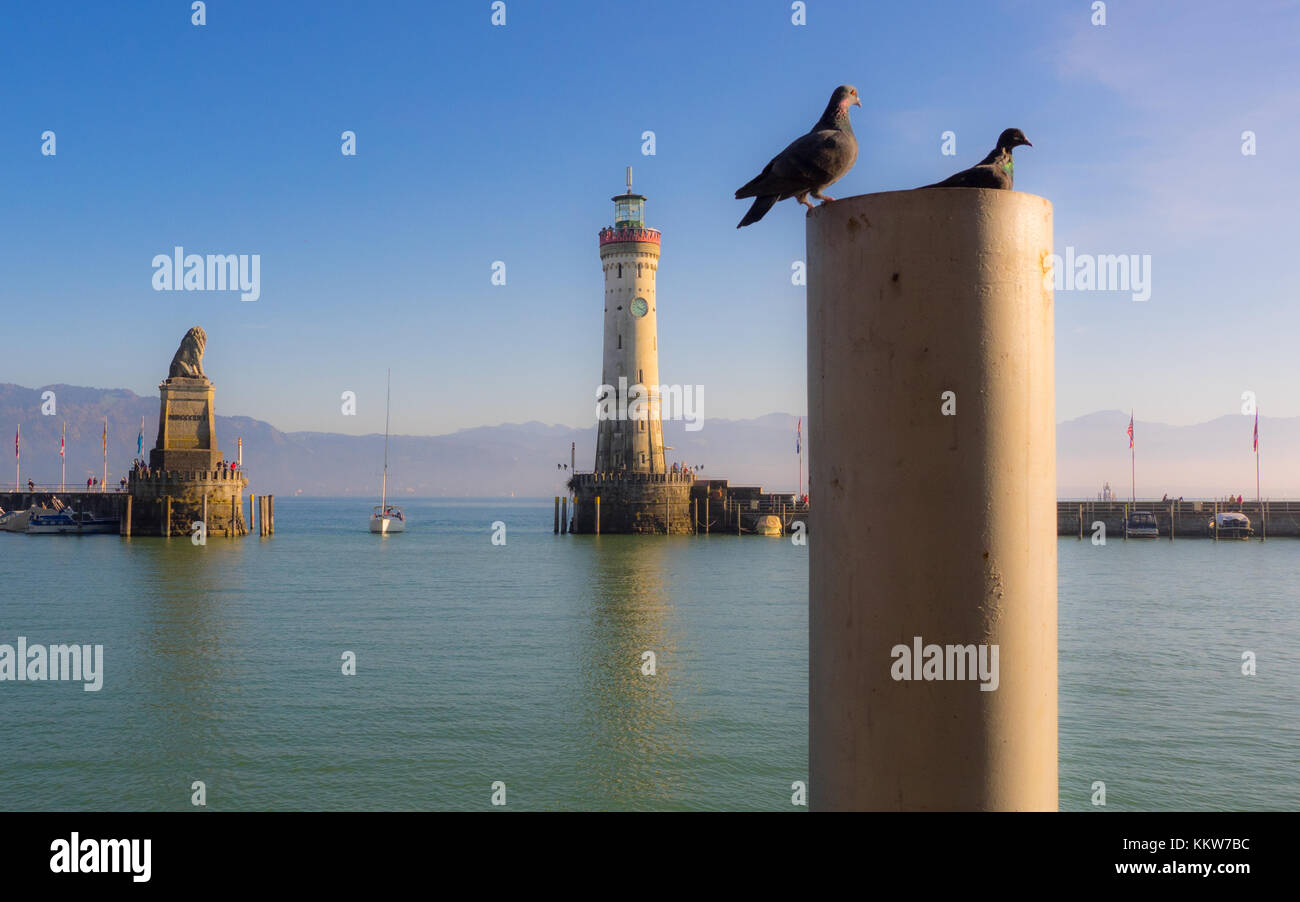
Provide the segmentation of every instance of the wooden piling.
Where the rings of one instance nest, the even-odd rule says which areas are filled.
[[[257,506],[257,497],[256,493],[250,493],[249,498],[249,515],[248,528],[250,536],[258,526],[259,520],[256,514]]]
[[[710,512],[709,514],[710,502],[709,497],[706,493],[705,502],[705,513],[704,517],[705,533],[707,535],[709,534],[710,522],[709,523]]]
[[[553,529],[553,534],[559,534],[560,520],[559,508],[560,504],[560,496],[554,496]]]
[[[561,499],[560,518],[560,533],[563,535],[568,533],[568,498],[566,496]]]
[[[275,531],[275,496],[272,494],[268,496],[268,520],[269,528],[268,535],[274,535]]]
[[[133,496],[128,494],[126,498],[126,507],[125,516],[122,521],[123,530],[123,535],[129,538],[131,534],[133,510]]]
[[[171,534],[172,499],[170,495],[166,495],[163,500],[164,513],[163,516],[163,536],[169,538]]]
[[[600,535],[600,520],[601,500],[599,495],[595,495],[595,534]]]

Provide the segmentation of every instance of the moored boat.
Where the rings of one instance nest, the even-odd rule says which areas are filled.
[[[1209,535],[1222,539],[1248,539],[1254,534],[1249,518],[1242,513],[1232,512],[1222,512],[1216,514],[1207,524],[1207,530]]]
[[[1131,511],[1125,523],[1125,531],[1128,538],[1159,538],[1158,524],[1154,513],[1147,511]]]
[[[80,513],[64,509],[57,512],[53,511],[31,512],[25,532],[29,535],[74,534],[80,535],[93,534],[111,534],[119,532],[120,520],[111,518],[99,518],[84,512]]]

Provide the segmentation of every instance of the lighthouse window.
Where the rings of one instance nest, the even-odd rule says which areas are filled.
[[[621,333],[618,337],[618,349],[622,349],[622,340]]]
[[[618,278],[621,279],[622,277],[622,263],[618,264]]]
[[[642,264],[638,263],[637,266],[638,274],[639,278],[642,274]]]

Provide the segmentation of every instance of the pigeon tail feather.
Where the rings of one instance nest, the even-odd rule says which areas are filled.
[[[756,197],[749,210],[738,224],[737,228],[750,225],[762,219],[764,215],[768,212],[779,199],[778,195],[766,195]]]

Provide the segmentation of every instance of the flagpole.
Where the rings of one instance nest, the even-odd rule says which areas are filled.
[[[1134,436],[1130,432],[1131,468],[1131,503],[1135,507],[1135,441]],[[1134,417],[1133,412],[1131,409],[1130,429],[1133,429]]]
[[[1256,411],[1256,420],[1254,441],[1257,467],[1257,506],[1259,507],[1261,520],[1262,518],[1262,499],[1260,489],[1260,470],[1259,451],[1258,428],[1258,411]]]
[[[19,423],[16,431],[15,446],[16,474],[15,479],[15,491],[21,491],[20,470],[20,439],[21,427]]]
[[[107,477],[107,429],[108,419],[106,415],[104,421],[103,442],[102,440],[103,454],[103,480],[100,487],[102,493],[106,490],[105,486]]]
[[[62,424],[60,458],[61,456],[61,492],[66,492],[66,424]]]

